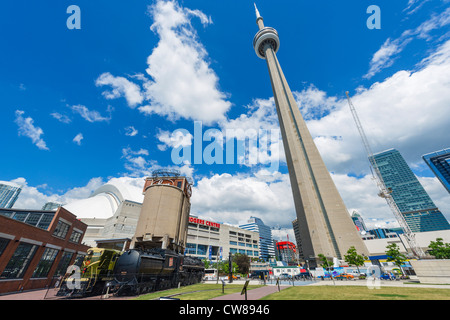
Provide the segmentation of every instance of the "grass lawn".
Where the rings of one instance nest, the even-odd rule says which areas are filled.
[[[226,293],[222,294],[222,284],[197,284],[179,288],[156,292],[151,293],[139,296],[133,300],[149,300],[158,299],[159,297],[168,296],[179,293],[186,293],[184,294],[175,296],[173,297],[182,300],[207,300],[219,296],[233,293],[237,292],[241,292],[243,285],[241,284],[226,284],[225,288],[225,292]],[[249,285],[248,288],[249,290],[263,286],[261,285]],[[191,293],[187,293],[188,292],[193,292]]]
[[[384,287],[377,289],[370,289],[364,286],[298,286],[296,287],[291,287],[267,296],[262,300],[450,300],[450,289],[416,288]]]

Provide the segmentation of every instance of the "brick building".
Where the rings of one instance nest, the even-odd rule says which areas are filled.
[[[78,220],[76,216],[61,206],[56,211],[12,209],[0,208],[0,294],[5,293],[45,288],[50,285],[53,279],[65,274],[68,266],[81,262],[89,247],[81,243],[87,227],[85,223]]]

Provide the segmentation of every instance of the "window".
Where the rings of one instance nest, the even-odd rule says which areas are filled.
[[[9,242],[9,239],[1,238],[0,239],[0,256],[1,256],[3,252],[6,248]]]
[[[40,220],[37,226],[38,227],[42,229],[47,230],[50,224],[53,219],[54,215],[52,214],[44,214]]]
[[[206,255],[207,251],[207,247],[208,246],[204,245],[199,244],[197,248],[197,254],[200,255]]]
[[[196,254],[196,244],[191,243],[187,243],[185,253],[188,254]]]
[[[33,257],[37,248],[37,245],[26,243],[20,243],[1,275],[0,274],[0,278],[5,279],[12,279],[21,278],[27,269],[29,264]]]
[[[57,255],[59,250],[51,248],[46,248],[42,256],[40,261],[35,270],[32,276],[32,278],[38,278],[47,277],[47,276],[54,261]]]
[[[83,233],[74,230],[70,236],[69,241],[72,242],[76,243],[80,242],[80,240],[83,235]]]
[[[84,254],[77,254],[77,255],[73,264],[74,265],[75,265],[79,267],[81,267],[84,260],[85,256]]]
[[[41,214],[37,213],[30,213],[25,221],[25,223],[30,224],[28,225],[36,226],[38,222],[41,217]]]
[[[24,222],[26,218],[28,215],[28,213],[25,213],[19,212],[14,214],[13,219],[17,220],[18,221]]]
[[[64,252],[55,271],[54,276],[60,276],[65,274],[69,265],[71,258],[72,260],[73,253],[69,252]]]
[[[58,221],[58,223],[54,231],[53,235],[60,238],[64,239],[66,236],[70,227],[70,225],[61,221]]]

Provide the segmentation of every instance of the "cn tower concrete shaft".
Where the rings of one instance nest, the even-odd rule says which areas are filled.
[[[354,246],[359,254],[369,254],[326,167],[302,116],[284,75],[276,55],[280,45],[278,35],[275,29],[264,26],[262,18],[256,8],[258,31],[255,37],[253,43],[257,56],[266,60],[269,72],[284,146],[301,239],[301,249],[305,259],[316,260],[319,253],[329,257],[335,257],[342,260],[350,247]]]

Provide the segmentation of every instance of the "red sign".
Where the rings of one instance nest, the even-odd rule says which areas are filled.
[[[200,219],[193,217],[189,217],[189,222],[193,223],[200,224],[217,228],[220,228],[220,225],[221,224],[210,221]]]

